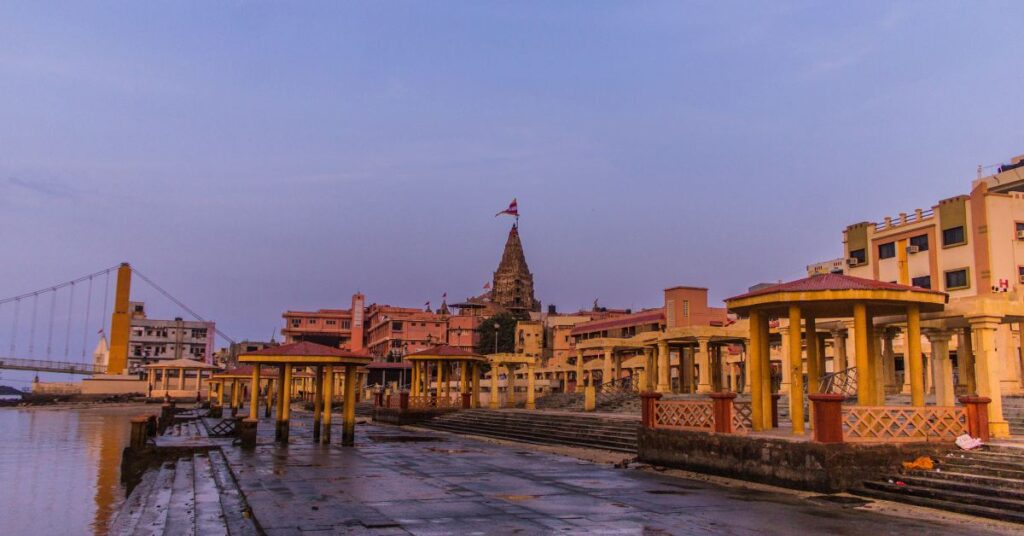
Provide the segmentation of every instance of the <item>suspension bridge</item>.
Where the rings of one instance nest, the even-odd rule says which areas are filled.
[[[0,299],[0,322],[7,322],[9,326],[7,340],[0,339],[0,369],[80,375],[123,374],[127,372],[132,315],[130,298],[132,276],[136,277],[198,321],[208,322],[186,304],[126,262],[33,291]],[[233,339],[214,327],[214,333],[233,344]],[[90,350],[98,344],[107,351],[101,353]],[[111,279],[115,277],[113,293],[111,287]],[[108,333],[110,337],[108,346],[105,339]]]

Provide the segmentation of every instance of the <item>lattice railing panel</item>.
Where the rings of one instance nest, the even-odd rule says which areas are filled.
[[[654,428],[693,430],[710,431],[714,429],[714,413],[712,401],[690,400],[657,400],[654,407]]]
[[[732,410],[732,429],[734,433],[748,433],[752,428],[752,405],[750,401],[744,402],[734,402]]]
[[[957,407],[851,406],[843,410],[843,422],[844,440],[850,442],[897,442],[952,441],[968,431],[966,409]]]
[[[416,396],[409,396],[409,409],[428,409],[433,408],[444,409],[457,408],[461,407],[461,401],[450,397],[443,396],[439,398],[429,395],[420,395]],[[393,396],[393,401],[397,400],[397,396]]]

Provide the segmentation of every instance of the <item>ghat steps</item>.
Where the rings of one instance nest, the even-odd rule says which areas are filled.
[[[121,536],[256,535],[259,531],[249,515],[248,508],[223,455],[218,449],[180,457],[176,460],[163,462],[159,470],[147,471],[140,482],[133,490],[110,525],[109,534]]]
[[[429,428],[463,434],[469,434],[523,442],[593,448],[632,453],[637,453],[637,429],[639,421],[631,418],[595,416],[591,414],[534,411],[477,409],[460,411],[439,416],[420,425]]]
[[[1024,445],[1001,446],[989,445],[978,451],[952,451],[938,459],[934,471],[907,470],[875,480],[867,481],[851,492],[865,496],[1006,521],[1024,523]]]

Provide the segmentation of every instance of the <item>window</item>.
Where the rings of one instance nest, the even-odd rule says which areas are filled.
[[[930,276],[922,276],[918,277],[912,278],[911,282],[911,286],[928,289],[931,289],[931,285]]]
[[[688,318],[690,314],[690,305],[689,300],[683,300],[683,314],[684,318]]]
[[[403,330],[403,326],[402,322],[392,322],[392,331],[401,331]]]
[[[969,287],[968,276],[968,270],[964,267],[963,269],[953,270],[945,272],[945,278],[946,290],[950,290],[967,288]]]
[[[350,329],[350,321],[346,320],[343,320],[341,325],[342,329]]]
[[[1019,282],[1024,285],[1024,266],[1019,266],[1018,268],[1018,272]]]
[[[337,323],[337,321],[332,319],[328,319],[324,321],[326,325],[336,325]]]
[[[929,248],[929,242],[927,233],[922,235],[914,236],[909,239],[909,245],[917,247],[919,251],[927,251]]]
[[[963,226],[959,226],[943,230],[943,246],[951,246],[965,243],[965,235]]]
[[[317,323],[317,319],[311,318],[309,319],[308,320],[308,324],[315,324]]]
[[[891,242],[887,243],[878,245],[878,257],[880,260],[895,257],[895,242]]]
[[[1017,240],[1024,240],[1024,223],[1016,222],[1015,225],[1015,236]]]
[[[299,327],[301,322],[299,319],[292,319],[291,322],[292,327]]]
[[[864,248],[856,250],[850,250],[850,258],[857,259],[857,264],[862,264],[866,263],[866,253]]]

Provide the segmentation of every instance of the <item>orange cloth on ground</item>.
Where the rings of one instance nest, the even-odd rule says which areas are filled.
[[[902,465],[904,469],[911,470],[932,470],[934,467],[934,462],[929,456],[922,456],[911,462],[903,462]]]

